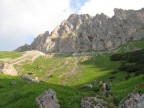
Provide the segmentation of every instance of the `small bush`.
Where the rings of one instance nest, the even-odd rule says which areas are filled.
[[[1,84],[0,87],[0,88],[4,88]]]
[[[52,73],[49,77],[53,77]]]
[[[94,85],[92,89],[93,91],[98,92],[100,91],[101,85],[97,84],[98,85]]]
[[[96,92],[99,92],[99,88],[98,87],[94,87],[92,90]]]
[[[113,104],[117,106],[119,104],[119,100],[117,98],[113,98]]]
[[[129,65],[131,66],[127,66],[127,70],[125,71],[130,72],[134,72],[138,71],[138,68],[134,65]]]
[[[115,79],[117,77],[113,76],[110,76],[109,79]]]
[[[119,72],[118,71],[115,71],[111,72],[111,74],[115,74]]]
[[[125,77],[126,81],[127,80],[131,77],[130,74],[131,73],[127,73]]]
[[[144,58],[141,59],[136,63],[140,64],[144,64]]]
[[[133,63],[139,61],[140,58],[137,58],[137,56],[133,56],[128,58],[127,57],[127,61],[130,63]]]
[[[122,54],[115,54],[113,55],[109,58],[113,61],[120,61],[122,58]]]
[[[126,71],[129,66],[125,64],[122,64],[119,68],[120,71]]]

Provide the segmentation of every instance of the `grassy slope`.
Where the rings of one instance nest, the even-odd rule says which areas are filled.
[[[15,58],[20,57],[22,53],[18,52],[14,52],[13,50],[13,52],[9,51],[0,51],[0,59],[3,58]]]
[[[49,88],[51,88],[55,90],[57,94],[58,100],[59,98],[59,103],[61,104],[62,108],[78,108],[81,106],[79,105],[81,97],[86,96],[88,93],[86,92],[90,92],[89,93],[89,94],[93,93],[93,92],[85,90],[82,90],[78,88],[73,86],[73,87],[59,85],[48,83],[43,82],[39,83],[32,83],[22,80],[21,79],[17,77],[13,77],[7,76],[2,75],[1,77],[0,75],[0,93],[1,91],[0,98],[0,108],[36,108],[35,99],[35,98],[45,90]],[[18,81],[16,85],[12,85],[10,82],[14,80]]]
[[[117,68],[121,65],[121,61],[113,62],[115,61],[110,61],[109,57],[111,54],[106,53],[104,54],[99,55],[92,57],[88,57],[88,59],[82,56],[77,58],[71,57],[60,57],[48,58],[46,59],[42,57],[38,58],[33,64],[27,63],[21,67],[17,68],[21,70],[21,74],[24,73],[34,72],[36,76],[43,80],[45,80],[45,82],[37,83],[31,83],[23,80],[17,77],[14,77],[2,75],[0,77],[0,108],[36,108],[35,102],[35,98],[45,90],[49,88],[53,89],[57,92],[57,96],[60,104],[61,104],[61,108],[80,108],[80,99],[85,96],[99,94],[101,98],[105,98],[102,95],[102,91],[97,91],[98,87],[98,84],[99,80],[106,80],[106,82],[110,83],[111,87],[111,91],[113,94],[115,104],[118,104],[120,100],[130,92],[134,90],[144,92],[144,75],[137,76],[133,76],[127,80],[125,80],[126,73],[124,72],[119,72]],[[136,41],[138,42],[133,42],[123,46],[116,51],[119,52],[124,52],[131,46],[131,50],[144,47],[144,42],[142,41]],[[81,85],[85,83],[91,83],[91,81],[95,88],[91,89],[81,89],[80,86]],[[47,75],[52,69],[56,68],[52,74],[48,77],[43,77],[43,74]],[[77,66],[76,70],[72,71],[76,60],[78,60]],[[18,81],[16,85],[12,85],[10,82],[14,80]],[[110,101],[114,100],[110,98],[106,98],[106,100]],[[97,82],[93,83],[95,79],[96,81]],[[37,64],[39,67],[41,68],[37,68]],[[72,72],[74,73],[72,74],[68,74]],[[59,76],[62,75],[61,77]]]

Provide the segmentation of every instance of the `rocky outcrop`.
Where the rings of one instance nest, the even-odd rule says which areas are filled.
[[[38,108],[59,108],[60,106],[57,101],[55,90],[54,92],[52,89],[49,89],[47,90],[40,95],[40,96],[36,98],[36,101]]]
[[[21,76],[21,78],[27,81],[37,82],[38,84],[39,80],[38,77],[34,77],[33,75],[29,74],[25,74]]]
[[[45,33],[40,35],[35,38],[31,45],[31,49],[34,50],[38,50],[44,52],[45,52],[46,47],[45,49],[45,43],[49,35],[49,33],[47,30]]]
[[[25,74],[21,76],[21,78],[26,80],[29,81],[33,81],[32,77],[26,74]]]
[[[22,52],[32,50],[31,45],[25,44],[25,45],[20,47],[15,50],[17,51],[21,51]]]
[[[18,73],[14,66],[17,65],[17,68],[20,64],[21,65],[25,62],[32,62],[36,59],[41,56],[42,57],[46,56],[45,55],[45,54],[39,51],[25,51],[27,52],[23,53],[23,55],[17,58],[10,59],[8,58],[4,59],[6,58],[3,59],[0,59],[0,61],[4,62],[0,64],[0,74],[5,74],[15,76],[19,75],[18,74]],[[32,79],[35,81],[37,81],[37,79]]]
[[[94,17],[86,14],[82,15],[73,14],[69,16],[69,18],[61,23],[61,25],[57,26],[50,34],[47,32],[42,35],[38,36],[30,46],[30,49],[38,50],[44,52],[76,52],[87,51],[91,50],[100,51],[113,50],[117,48],[121,45],[131,40],[139,40],[144,38],[144,8],[140,10],[130,10],[114,9],[114,16],[111,18],[103,14],[98,14]],[[20,52],[20,48],[18,48],[19,50]]]
[[[45,48],[43,47],[47,37],[49,36],[49,32],[47,31],[43,34],[41,34],[37,36],[34,40],[31,45],[25,44],[25,45],[20,47],[15,50],[17,51],[21,51],[21,52],[25,51],[34,50],[38,50],[44,52],[45,52]]]
[[[109,108],[108,105],[109,104],[102,99],[99,99],[95,97],[86,97],[82,99],[81,102],[81,108]]]
[[[0,68],[0,74],[4,74],[13,76],[17,76],[18,75],[16,70],[13,65],[14,64],[7,63],[3,63],[3,67]]]
[[[134,93],[131,93],[122,100],[119,106],[119,108],[144,108],[144,94],[142,95],[136,92],[132,92]]]

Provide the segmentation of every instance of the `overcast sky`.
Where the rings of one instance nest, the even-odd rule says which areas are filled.
[[[55,27],[61,23],[61,21],[66,20],[70,14],[74,13],[83,14],[89,14],[93,16],[97,14],[98,13],[104,13],[110,17],[113,15],[113,9],[115,8],[130,9],[139,9],[144,8],[144,0],[0,0],[0,50],[13,50],[17,48],[17,47],[25,44],[26,43],[30,44],[36,36],[45,32],[45,31],[49,31],[51,32]]]

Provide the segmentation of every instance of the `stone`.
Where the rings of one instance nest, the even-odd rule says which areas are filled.
[[[38,83],[39,81],[38,77],[34,77],[33,81]]]
[[[114,16],[110,18],[102,13],[103,14],[98,14],[94,16],[89,16],[91,15],[85,14],[81,15],[75,14],[70,15],[68,19],[64,21],[58,26],[49,34],[49,32],[45,32],[45,33],[40,35],[36,38],[34,40],[31,45],[27,45],[23,48],[24,47],[16,49],[19,51],[28,50],[37,50],[41,51],[45,53],[50,52],[82,52],[89,51],[93,50],[98,52],[115,50],[117,48],[121,45],[127,43],[128,41],[135,40],[139,40],[144,39],[144,7],[143,9],[137,10],[130,10],[114,9]]]
[[[85,84],[80,87],[82,88],[92,88],[93,87],[92,84]]]
[[[119,105],[119,108],[144,108],[144,93],[143,95],[137,92],[132,92],[134,93],[131,93],[122,100]]]
[[[108,108],[108,103],[102,99],[98,99],[97,97],[86,97],[82,99],[81,102],[81,108]]]
[[[31,78],[32,77],[26,74],[25,74],[20,77],[28,81],[33,81],[33,79]]]
[[[36,98],[36,103],[38,107],[39,108],[60,108],[60,104],[59,106],[56,96],[56,92],[54,90],[50,89],[49,89],[45,91],[41,94],[41,95]]]

